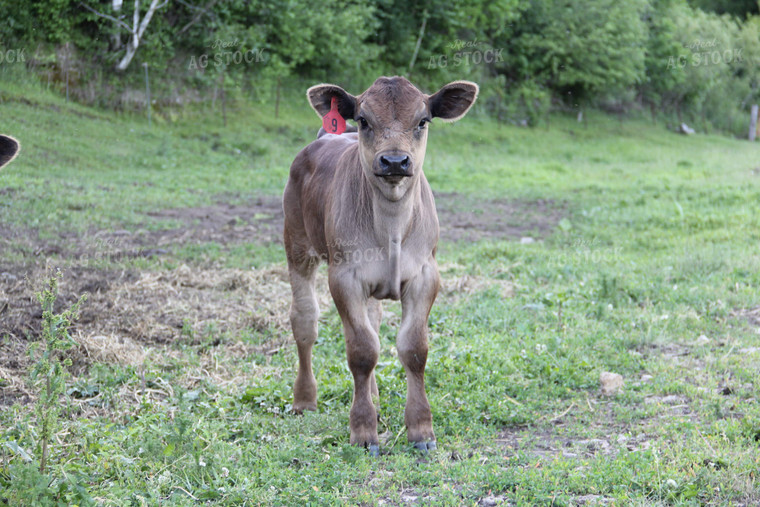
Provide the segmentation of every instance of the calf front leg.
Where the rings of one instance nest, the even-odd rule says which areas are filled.
[[[379,450],[379,441],[377,431],[377,412],[372,398],[377,392],[374,376],[374,370],[378,360],[380,345],[374,323],[370,318],[370,313],[375,313],[376,307],[370,312],[368,299],[359,283],[348,273],[336,273],[331,271],[329,278],[330,290],[343,323],[348,364],[354,380],[353,400],[350,412],[350,443],[366,447],[375,455]]]
[[[424,376],[428,351],[427,324],[429,313],[438,291],[440,282],[436,264],[434,260],[430,264],[425,265],[418,276],[407,282],[402,293],[402,321],[397,340],[397,349],[399,358],[406,371],[407,381],[407,399],[405,411],[405,420],[409,442],[421,450],[432,450],[436,448],[435,437],[432,426],[432,414],[425,390]]]

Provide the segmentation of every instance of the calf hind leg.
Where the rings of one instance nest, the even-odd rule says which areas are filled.
[[[294,386],[294,394],[293,411],[300,414],[305,410],[317,410],[317,385],[312,369],[312,348],[317,339],[319,310],[315,289],[315,282],[317,262],[307,262],[300,266],[289,263],[289,270],[292,295],[292,300],[290,316],[291,325],[297,347],[299,361],[298,370]]]

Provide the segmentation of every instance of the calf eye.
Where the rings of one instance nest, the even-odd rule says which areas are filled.
[[[422,119],[419,124],[418,123],[417,129],[424,129],[426,125],[429,121],[428,119]]]
[[[361,128],[364,129],[369,127],[369,125],[365,118],[363,117],[359,117],[357,121],[359,122]]]

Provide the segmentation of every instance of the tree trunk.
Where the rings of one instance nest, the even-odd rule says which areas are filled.
[[[117,64],[116,69],[120,71],[125,71],[135,54],[139,43],[137,39],[135,39],[133,35],[126,47],[126,51],[125,55],[119,63]]]
[[[121,38],[120,26],[116,21],[114,24],[115,30],[111,37],[112,51],[120,51],[123,45]],[[121,10],[123,4],[122,0],[112,0],[112,6],[114,13],[118,14]]]
[[[428,12],[426,8],[423,13],[423,20],[420,29],[419,35],[416,44],[409,66],[408,75],[410,75],[416,60],[422,40],[424,36],[427,21],[428,17]]]
[[[115,68],[120,71],[126,70],[133,58],[139,46],[139,43],[155,11],[167,3],[166,1],[159,6],[159,0],[152,0],[147,12],[141,22],[139,16],[139,0],[135,0],[135,9],[133,17],[133,23],[130,40],[127,46],[126,54]]]

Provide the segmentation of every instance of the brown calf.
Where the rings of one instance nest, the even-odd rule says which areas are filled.
[[[10,162],[17,154],[20,146],[18,142],[13,138],[9,136],[0,135],[0,168],[1,168]]]
[[[380,78],[360,96],[353,96],[336,85],[320,84],[307,90],[307,97],[317,114],[324,117],[335,97],[339,114],[358,123],[358,131],[339,135],[323,133],[295,157],[283,198],[285,219],[284,238],[292,291],[291,324],[298,350],[299,365],[294,387],[293,411],[316,410],[317,388],[311,365],[312,347],[317,338],[318,307],[315,292],[315,275],[319,260],[327,260],[329,287],[344,326],[348,363],[354,379],[353,403],[350,412],[350,443],[367,447],[374,456],[379,452],[376,407],[378,392],[374,372],[380,349],[378,333],[382,312],[381,299],[401,300],[402,320],[397,339],[398,356],[407,374],[407,396],[405,419],[409,441],[420,450],[436,449],[430,406],[425,393],[424,374],[428,349],[427,318],[440,286],[435,254],[440,233],[433,195],[422,170],[427,140],[427,124],[435,117],[452,122],[464,116],[477,98],[478,85],[465,81],[452,82],[431,96],[421,92],[404,77]]]

